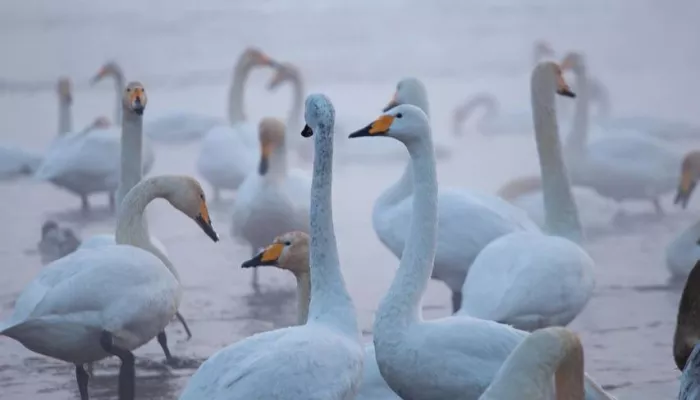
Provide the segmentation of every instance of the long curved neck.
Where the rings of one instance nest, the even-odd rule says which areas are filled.
[[[284,142],[278,145],[271,154],[269,162],[269,172],[265,175],[274,178],[278,178],[287,176],[288,163],[287,158],[287,148]]]
[[[310,298],[310,288],[311,286],[309,272],[294,274],[297,282],[297,321],[298,325],[302,325],[306,323],[308,318]]]
[[[290,81],[292,86],[292,105],[288,114],[287,123],[288,132],[295,133],[301,126],[300,119],[303,111],[304,101],[304,85],[300,73],[296,73]]]
[[[501,367],[491,384],[479,400],[512,399],[523,393],[532,393],[538,390],[547,390],[554,374],[556,396],[556,400],[584,400],[584,389],[583,352],[579,341],[564,339],[547,331],[533,333],[527,337],[509,356]]]
[[[579,242],[583,239],[583,234],[576,205],[574,202],[566,166],[563,160],[556,117],[555,102],[555,90],[548,75],[551,71],[547,69],[538,69],[533,73],[531,85],[531,98],[534,128],[541,171],[546,223],[549,233],[567,238],[574,241]]]
[[[422,296],[426,288],[432,272],[435,253],[437,225],[437,182],[435,161],[432,142],[430,135],[426,135],[420,140],[406,145],[412,160],[414,180],[413,212],[410,231],[400,261],[399,268],[388,292],[380,304],[375,321],[375,333],[400,330],[408,325],[420,320],[420,305]]]
[[[126,194],[118,211],[115,238],[116,243],[130,245],[137,247],[150,252],[159,258],[179,281],[179,274],[168,258],[152,244],[148,230],[144,214],[146,207],[153,199],[165,197],[167,193],[164,188],[167,177],[154,177],[146,180],[140,183]]]
[[[311,192],[310,221],[310,266],[311,298],[309,308],[309,322],[315,321],[324,322],[341,329],[345,333],[357,336],[358,330],[354,306],[348,293],[341,273],[332,214],[333,126],[327,126],[315,131],[315,151]]]
[[[571,130],[571,132],[567,138],[565,148],[566,156],[567,160],[575,160],[579,159],[585,155],[585,151],[588,139],[589,121],[589,92],[590,90],[586,70],[576,73],[576,77],[577,99],[575,103],[575,107]]]
[[[123,113],[121,139],[120,181],[118,186],[116,199],[117,207],[121,207],[122,202],[127,193],[135,186],[139,183],[142,178],[142,139],[143,117],[131,112],[127,111]]]
[[[387,208],[395,205],[409,196],[413,194],[413,164],[411,160],[409,160],[399,180],[387,188],[375,201],[373,213],[380,213]]]
[[[71,109],[70,101],[62,96],[59,96],[59,104],[58,127],[58,136],[61,136],[72,131],[73,129]]]
[[[228,113],[229,117],[229,121],[232,125],[246,121],[246,115],[244,109],[244,102],[245,86],[253,66],[251,63],[247,62],[245,57],[240,57],[234,69],[233,80],[229,92],[229,108]]]

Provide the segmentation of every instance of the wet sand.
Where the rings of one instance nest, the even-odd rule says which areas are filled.
[[[317,6],[314,2],[265,2],[228,6],[224,1],[196,7],[183,2],[170,8],[154,6],[140,14],[134,1],[98,9],[91,2],[71,1],[61,8],[48,1],[36,1],[34,10],[28,5],[0,5],[0,48],[6,55],[0,70],[0,130],[3,140],[40,151],[47,147],[55,130],[56,110],[53,82],[60,73],[75,79],[75,126],[83,126],[97,114],[112,115],[114,97],[110,83],[90,89],[85,82],[108,57],[121,60],[129,77],[143,81],[149,93],[148,115],[184,110],[222,116],[231,63],[247,44],[257,44],[274,56],[299,63],[309,78],[307,91],[323,91],[334,100],[343,127],[360,127],[374,117],[392,94],[396,79],[411,73],[423,78],[430,91],[436,140],[454,150],[451,158],[438,164],[440,185],[494,191],[509,178],[537,172],[534,143],[531,137],[487,138],[475,135],[453,140],[448,134],[450,109],[469,93],[485,89],[498,93],[508,108],[527,103],[529,45],[537,37],[551,37],[555,47],[573,46],[586,51],[612,92],[616,113],[657,115],[699,122],[691,93],[700,93],[700,81],[693,78],[700,54],[683,48],[689,28],[682,18],[669,30],[663,22],[686,13],[660,10],[651,1],[626,8],[595,1],[585,10],[541,1],[535,11],[511,1],[491,6],[458,6],[443,2],[430,7],[412,2],[404,21],[382,26],[382,18],[403,9],[397,2],[387,2],[368,13],[371,4]],[[596,262],[597,289],[583,313],[570,326],[583,337],[587,371],[620,399],[655,399],[675,397],[679,373],[672,362],[671,343],[680,289],[664,288],[668,276],[662,255],[669,240],[698,217],[698,201],[687,211],[674,210],[669,197],[662,202],[669,215],[661,220],[647,214],[652,208],[644,203],[624,206],[641,215],[626,223],[589,237],[586,247]],[[165,367],[163,354],[155,340],[137,351],[138,398],[175,399],[199,363],[221,347],[261,331],[295,323],[294,279],[282,270],[262,270],[262,295],[255,295],[249,286],[250,271],[238,268],[251,250],[229,238],[231,195],[223,204],[211,205],[214,225],[223,240],[215,245],[190,221],[159,201],[149,208],[150,231],[164,242],[181,275],[185,292],[180,310],[189,323],[194,337],[189,342],[177,321],[167,328],[173,354],[186,360],[184,368]],[[335,224],[344,276],[357,307],[365,339],[370,342],[373,313],[390,282],[398,262],[378,241],[370,225],[373,200],[402,173],[402,162],[388,161],[337,165],[334,178]],[[77,229],[81,237],[113,230],[114,218],[105,211],[106,197],[94,196],[96,211],[88,220],[79,215],[79,200],[49,185],[25,180],[0,183],[2,231],[0,254],[3,264],[0,285],[0,319],[7,316],[17,295],[42,267],[34,250],[45,218],[54,218]],[[3,399],[79,399],[71,365],[33,354],[11,339],[0,337],[0,391]],[[285,116],[289,98],[288,88],[272,95],[260,89],[270,74],[256,71],[249,85],[248,110],[252,119],[268,114]],[[153,173],[193,173],[198,145],[180,147],[158,146]],[[117,359],[98,362],[89,388],[93,399],[115,399]],[[432,282],[423,301],[426,319],[449,315],[449,293],[441,283]],[[659,37],[676,41],[677,46],[666,46]],[[680,144],[679,149],[695,148],[694,144]],[[653,65],[644,61],[654,52]]]

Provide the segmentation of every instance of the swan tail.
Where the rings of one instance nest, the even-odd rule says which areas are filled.
[[[585,380],[585,400],[616,400],[616,398],[609,394],[604,391],[588,374],[584,374]]]

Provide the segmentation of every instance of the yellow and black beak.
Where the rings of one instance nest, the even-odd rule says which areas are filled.
[[[214,242],[218,242],[219,238],[212,225],[212,224],[205,201],[203,199],[200,204],[200,209],[199,213],[195,218],[195,220],[200,227]]]
[[[353,138],[371,136],[377,136],[386,135],[389,131],[395,117],[391,115],[382,115],[373,122],[365,127],[350,134],[348,138]]]
[[[683,171],[680,184],[678,188],[676,196],[674,200],[674,204],[681,204],[682,208],[686,208],[692,194],[694,190],[696,185],[696,181],[692,177],[690,171]]]
[[[306,138],[311,137],[313,134],[313,130],[307,125],[306,124],[301,132],[301,135]]]
[[[143,115],[146,104],[145,92],[144,89],[138,87],[133,89],[131,93],[130,100],[131,109],[138,115]]]
[[[271,154],[273,150],[273,143],[265,143],[261,145],[261,156],[258,171],[261,176],[266,174],[269,168],[269,159]]]
[[[273,243],[266,248],[262,251],[252,258],[246,261],[241,264],[241,268],[252,268],[260,266],[277,266],[284,247],[283,243]]]
[[[397,93],[395,93],[393,97],[389,102],[383,109],[382,111],[385,112],[398,105],[399,105],[399,103],[397,97]]]
[[[558,88],[557,93],[558,94],[562,96],[573,98],[577,97],[576,96],[576,94],[567,86],[563,87]]]

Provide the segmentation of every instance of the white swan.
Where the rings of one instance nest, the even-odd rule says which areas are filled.
[[[223,123],[223,118],[189,113],[177,112],[179,113],[172,113],[146,120],[144,126],[144,132],[147,137],[154,141],[171,144],[188,143],[201,139],[205,133],[215,126]],[[117,97],[119,101],[124,85],[125,79],[122,70],[115,61],[110,61],[105,64],[92,79],[93,84],[107,77],[112,77],[115,81]],[[119,110],[114,118],[119,118]],[[116,119],[117,122],[122,119]],[[117,105],[119,109],[119,102]]]
[[[229,119],[230,125],[219,125],[208,131],[202,141],[196,165],[198,173],[213,187],[215,200],[220,200],[220,189],[236,190],[255,167],[256,161],[257,130],[255,125],[249,122],[244,111],[244,91],[248,76],[254,67],[271,66],[274,62],[266,55],[256,48],[248,48],[240,56],[235,66],[233,80],[229,95]]]
[[[700,221],[691,225],[677,236],[667,245],[665,253],[666,263],[673,281],[681,281],[686,278],[697,261],[700,260]],[[687,154],[683,160],[681,170],[681,178],[679,182],[675,203],[680,205],[685,208],[694,190],[700,175],[700,151],[692,151]]]
[[[81,242],[71,228],[61,228],[54,220],[48,220],[42,225],[41,232],[41,239],[37,246],[39,254],[41,258],[42,265],[46,265],[73,252],[79,248]]]
[[[626,200],[647,200],[652,202],[657,212],[661,213],[662,209],[659,203],[659,197],[674,190],[679,175],[678,166],[681,161],[681,155],[667,146],[661,141],[635,134],[623,134],[609,135],[605,132],[590,143],[588,139],[588,119],[589,97],[587,81],[587,70],[584,58],[580,53],[569,53],[561,64],[563,69],[572,69],[576,77],[579,94],[576,104],[572,130],[566,141],[565,150],[566,158],[573,184],[590,187],[602,196],[620,202]]]
[[[415,194],[413,198],[412,213],[406,217],[411,220],[409,233],[397,272],[388,292],[382,300],[376,313],[373,332],[377,364],[382,376],[393,391],[403,398],[426,399],[475,399],[486,389],[509,354],[528,334],[495,322],[457,315],[432,321],[422,321],[420,304],[433,268],[438,235],[438,190],[429,119],[417,106],[405,104],[394,107],[371,124],[349,136],[392,137],[402,142],[411,154]],[[588,398],[607,398],[603,391],[592,382],[587,382]],[[473,225],[469,222],[463,222],[460,230],[471,230]]]
[[[125,87],[120,104],[122,111],[120,150],[120,164],[119,183],[116,195],[116,202],[117,208],[121,207],[125,195],[142,180],[143,116],[148,101],[145,89],[139,82],[131,82]],[[116,236],[112,234],[98,234],[87,239],[79,247],[86,249],[116,244]],[[171,355],[167,343],[167,338],[165,332],[161,332],[157,338],[166,356],[168,363],[174,364],[175,360]],[[163,257],[168,258],[168,253],[164,244],[153,235],[149,235],[150,243],[161,253]],[[189,339],[192,335],[190,329],[182,316],[179,312],[175,315],[182,324]],[[173,267],[173,272],[176,278],[180,280],[177,272]],[[144,219],[144,225],[148,221]]]
[[[287,233],[279,236],[268,246],[251,259],[242,263],[241,268],[256,268],[262,266],[272,266],[292,272],[297,282],[297,319],[300,326],[307,322],[310,299],[309,254],[309,235],[303,232],[297,231]],[[362,383],[356,397],[357,400],[396,400],[400,399],[388,386],[380,374],[376,362],[373,343],[365,346],[364,369]]]
[[[675,331],[673,341],[673,349],[674,361],[677,367],[682,373],[680,380],[679,400],[695,400],[700,398],[700,344],[698,340],[700,336],[700,328],[697,317],[700,312],[700,261],[696,261],[687,278],[679,304]]]
[[[311,181],[307,175],[298,170],[288,170],[285,125],[275,118],[264,118],[259,123],[260,151],[260,163],[257,171],[252,171],[239,188],[232,213],[231,236],[251,245],[253,256],[263,247],[272,242],[276,236],[289,231],[298,230],[309,232],[309,214]],[[258,270],[254,269],[251,286],[258,291]]]
[[[581,342],[577,335],[565,328],[551,327],[536,331],[523,340],[509,356],[486,391],[480,396],[478,400],[543,400],[551,397],[551,382],[554,377],[556,400],[584,400],[584,357]]]
[[[345,286],[340,269],[333,226],[331,201],[334,109],[330,101],[324,95],[310,95],[306,101],[305,118],[307,125],[301,133],[306,137],[315,134],[315,152],[311,196],[310,301],[307,324],[257,334],[222,349],[207,360],[192,377],[181,395],[180,400],[195,399],[223,400],[228,399],[271,399],[292,398],[320,400],[353,399],[360,383],[364,356],[354,307]]]
[[[143,222],[144,209],[154,198],[163,198],[176,208],[195,220],[205,233],[215,241],[219,240],[209,219],[203,192],[198,182],[191,178],[178,176],[159,176],[142,181],[128,193],[118,214],[116,236],[118,245],[79,250],[48,265],[22,292],[16,302],[13,314],[0,325],[0,334],[13,338],[29,349],[40,354],[75,364],[79,391],[83,400],[88,399],[87,388],[88,376],[82,365],[115,355],[121,359],[119,399],[134,399],[134,358],[131,352],[149,341],[164,329],[177,311],[182,293],[182,288],[169,261],[150,244]]]
[[[511,205],[499,197],[465,190],[441,189],[438,198],[439,204],[438,245],[433,278],[444,282],[452,292],[453,311],[457,310],[461,303],[461,289],[470,266],[477,255],[488,243],[501,236],[515,231],[528,230],[539,231],[538,227],[528,218],[523,211]],[[401,257],[408,235],[413,199],[412,173],[415,168],[409,160],[400,180],[389,188],[375,201],[372,217],[373,227],[382,243],[393,252],[396,257]],[[428,115],[429,107],[425,87],[417,78],[405,78],[398,83],[395,96],[386,109],[399,104],[410,104],[418,106]],[[463,229],[467,225],[471,229]]]
[[[471,267],[462,288],[463,298],[459,314],[492,320],[530,331],[553,325],[564,326],[573,320],[585,306],[591,297],[595,283],[592,258],[576,242],[582,241],[583,235],[576,205],[573,200],[566,169],[561,152],[555,108],[555,93],[571,97],[575,96],[562,78],[559,66],[551,62],[539,64],[533,71],[531,81],[533,120],[543,182],[547,232],[553,236],[537,232],[516,232],[501,237],[491,242],[479,253]]]

